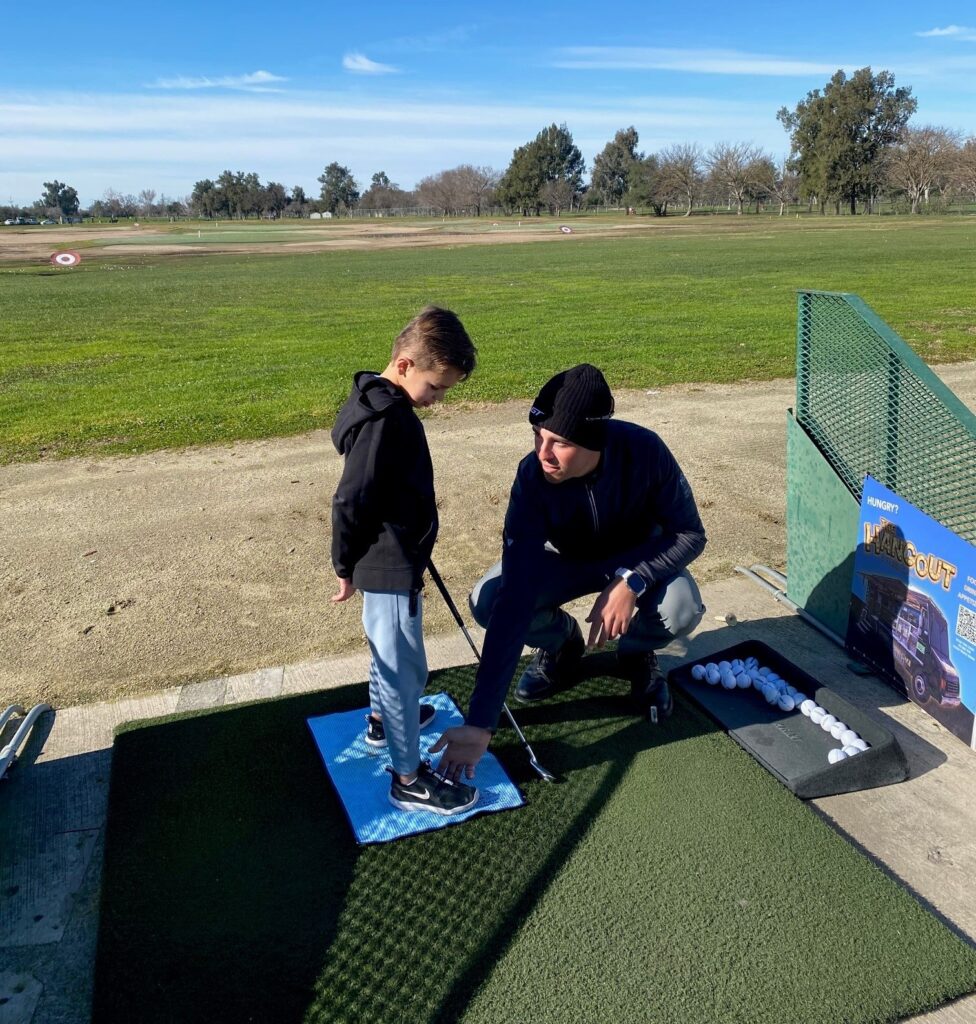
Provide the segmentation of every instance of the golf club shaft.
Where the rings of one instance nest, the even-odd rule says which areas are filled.
[[[431,577],[442,596],[448,608],[464,635],[478,663],[481,663],[481,655],[456,605],[432,560],[429,560],[428,566]],[[508,720],[529,756],[531,766],[545,781],[552,781],[555,777],[538,762],[535,754],[509,708],[507,702],[503,702],[502,708]]]

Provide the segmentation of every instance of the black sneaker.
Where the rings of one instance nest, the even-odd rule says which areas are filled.
[[[416,779],[410,784],[403,784],[390,765],[385,769],[392,775],[389,802],[403,811],[428,811],[444,816],[458,814],[470,808],[478,801],[479,793],[475,787],[453,782],[435,772],[428,761],[423,761],[419,767]]]
[[[631,682],[631,694],[640,714],[646,715],[652,723],[662,722],[673,714],[673,698],[665,678],[658,665],[657,657],[652,651],[640,653],[618,653],[618,663],[620,674]]]
[[[578,682],[580,663],[586,648],[580,628],[574,618],[570,636],[556,652],[538,650],[520,677],[515,693],[516,699],[523,703],[531,703],[542,699],[559,690],[568,688]]]
[[[371,713],[366,716],[367,726],[364,739],[367,744],[377,750],[387,746],[387,741],[382,720],[375,718]],[[436,709],[433,705],[421,703],[420,708],[420,727],[422,731],[435,717]]]

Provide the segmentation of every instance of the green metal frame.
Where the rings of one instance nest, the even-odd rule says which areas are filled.
[[[976,544],[976,417],[888,325],[856,295],[804,290],[798,294],[796,419],[858,501],[865,473],[871,475],[965,539]]]

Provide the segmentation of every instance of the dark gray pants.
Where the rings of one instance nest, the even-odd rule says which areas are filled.
[[[618,650],[624,653],[646,652],[663,648],[674,639],[687,635],[699,624],[705,611],[697,585],[688,571],[684,571],[670,579],[649,588],[638,601],[637,612],[627,632],[619,641]],[[589,594],[598,595],[611,580],[604,566],[566,560],[554,551],[546,550],[543,579],[525,643],[529,646],[555,652],[568,638],[572,628],[572,618],[561,609],[564,604]],[[500,560],[478,581],[469,599],[474,619],[483,627],[487,627],[501,583],[501,564]]]

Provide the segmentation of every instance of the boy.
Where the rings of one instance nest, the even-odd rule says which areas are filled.
[[[448,310],[428,305],[403,329],[394,344],[390,361],[383,373],[360,371],[331,433],[336,448],[346,461],[332,505],[332,561],[340,587],[332,602],[346,602],[359,588],[363,593],[363,623],[371,653],[366,741],[372,748],[390,747],[391,803],[406,811],[428,810],[441,815],[454,815],[472,806],[479,796],[476,788],[442,778],[419,758],[419,732],[434,716],[435,708],[419,703],[428,675],[422,632],[422,580],[438,530],[432,464],[423,427],[413,409],[430,407],[475,369],[476,350],[457,316]]]

